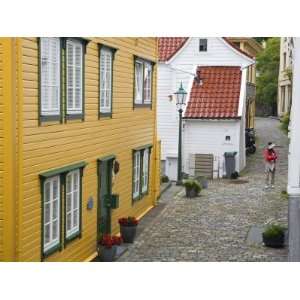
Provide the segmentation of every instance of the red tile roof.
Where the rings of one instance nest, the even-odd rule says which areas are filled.
[[[170,59],[185,43],[188,39],[187,37],[164,37],[158,39],[159,59],[161,61],[166,61]]]
[[[159,59],[159,61],[167,61],[170,59],[181,49],[188,39],[188,37],[162,37],[158,39]],[[252,59],[254,58],[247,53],[242,50],[233,43],[226,38],[224,36],[224,41],[230,45],[230,46],[238,51],[242,54]]]
[[[209,119],[227,119],[238,118],[238,112],[240,92],[241,82],[241,72],[240,67],[226,66],[198,66],[197,70],[197,74],[202,80],[202,85],[198,84],[194,80],[184,117],[186,118]]]

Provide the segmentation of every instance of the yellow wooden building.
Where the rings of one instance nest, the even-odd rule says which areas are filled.
[[[246,118],[246,128],[254,128],[255,110],[256,102],[255,104],[256,74],[256,65],[254,64],[249,66],[247,70],[247,95]],[[243,51],[248,54],[255,58],[263,49],[260,43],[257,42],[254,38],[246,37],[230,37],[229,40]]]
[[[155,205],[159,192],[160,179],[159,175],[160,149],[156,133],[156,116],[157,38],[47,38],[0,38],[0,261],[89,261],[95,257],[97,240],[102,233],[119,233],[118,218],[129,216],[141,217]]]

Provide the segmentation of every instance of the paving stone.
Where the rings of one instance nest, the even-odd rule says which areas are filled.
[[[273,249],[265,247],[262,243],[248,243],[247,239],[250,228],[254,226],[263,226],[270,222],[277,222],[287,227],[288,200],[281,196],[281,191],[286,189],[287,179],[287,171],[288,139],[279,129],[279,122],[275,119],[257,118],[256,125],[258,140],[257,153],[247,158],[247,168],[242,172],[243,176],[239,179],[247,181],[239,184],[232,183],[229,179],[218,179],[209,182],[209,188],[201,191],[201,197],[190,199],[185,198],[183,188],[174,185],[161,196],[160,202],[161,208],[152,210],[151,217],[146,217],[141,221],[142,228],[136,240],[117,261],[287,261],[287,247],[282,249]],[[278,150],[279,158],[277,169],[275,189],[264,190],[264,165],[262,155],[263,148],[268,141],[272,141],[281,146]]]

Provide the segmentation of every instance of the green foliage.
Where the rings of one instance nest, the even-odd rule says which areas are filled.
[[[282,117],[280,127],[283,132],[287,134],[288,134],[289,129],[288,131],[288,129],[290,120],[290,116],[289,113],[287,113]]]
[[[279,71],[280,53],[280,38],[269,38],[266,43],[266,48],[260,53],[258,55],[256,59],[257,61],[257,70],[258,74],[256,84],[257,103],[265,105],[274,106],[277,101],[278,75]]]
[[[257,42],[262,43],[264,41],[266,41],[270,38],[268,37],[254,37],[254,38]]]
[[[163,175],[162,177],[161,175],[161,182],[164,183],[170,182],[169,181],[169,177],[167,175]]]
[[[190,180],[185,180],[183,183],[184,186],[189,189],[195,189],[195,190],[198,194],[201,190],[202,189],[201,186],[198,181],[197,181],[193,179],[188,179]]]
[[[264,237],[267,238],[273,238],[281,236],[285,235],[284,234],[284,230],[286,229],[282,226],[277,224],[273,224],[268,226],[267,227],[263,233]]]

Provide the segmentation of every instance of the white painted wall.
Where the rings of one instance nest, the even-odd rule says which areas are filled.
[[[225,168],[224,153],[235,151],[239,153],[236,156],[236,168],[239,173],[241,168],[240,163],[240,126],[241,120],[230,120],[226,121],[216,120],[185,120],[184,125],[183,144],[184,142],[183,165],[184,172],[190,174],[189,161],[190,154],[214,154],[214,178],[221,177],[225,174]],[[228,134],[231,138],[229,143],[225,139],[225,138]]]
[[[221,38],[208,38],[208,52],[199,52],[199,38],[190,38],[187,42],[168,63],[158,63],[158,83],[157,90],[158,102],[157,106],[158,122],[158,134],[161,140],[161,157],[163,161],[168,157],[177,157],[178,147],[178,113],[176,107],[176,100],[174,96],[171,102],[168,95],[174,95],[182,82],[185,89],[189,93],[197,66],[239,66],[243,69],[254,62],[254,61],[235,50],[230,46]],[[239,161],[240,166],[245,165],[245,160],[242,156]],[[242,144],[237,152],[242,152]],[[239,131],[238,136],[242,135],[240,126]],[[188,93],[187,99],[190,98]],[[183,146],[183,152],[185,151]]]

